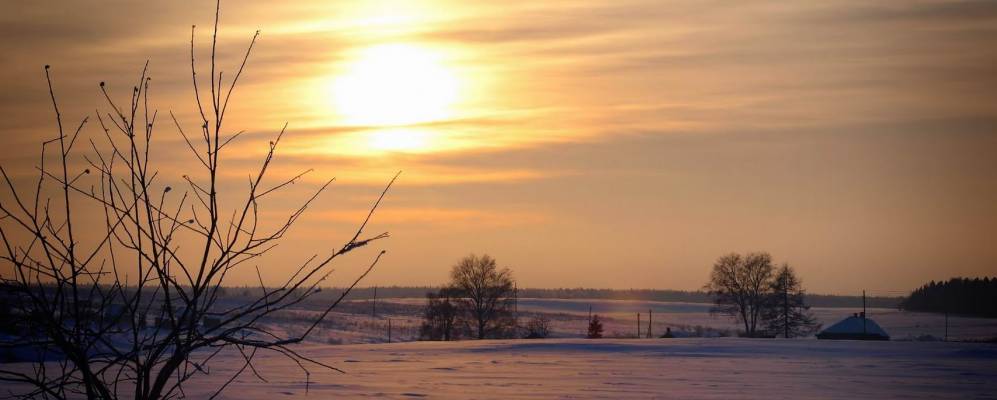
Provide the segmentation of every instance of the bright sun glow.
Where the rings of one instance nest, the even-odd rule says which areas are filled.
[[[458,96],[458,81],[452,71],[447,68],[440,54],[430,49],[408,44],[387,44],[367,48],[358,52],[343,74],[336,78],[332,88],[337,111],[346,123],[353,125],[378,126],[399,126],[441,120],[450,117],[452,107]],[[385,138],[372,137],[372,145]],[[413,145],[423,140],[405,140]],[[393,144],[387,148],[397,148],[402,144]]]

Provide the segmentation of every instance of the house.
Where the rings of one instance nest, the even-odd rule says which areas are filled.
[[[815,336],[819,339],[842,340],[890,340],[889,336],[877,323],[872,320],[867,318],[864,312],[856,313],[837,323],[825,329]]]

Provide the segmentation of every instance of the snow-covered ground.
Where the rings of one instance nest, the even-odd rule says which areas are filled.
[[[294,363],[276,354],[260,353],[254,364],[266,383],[247,372],[229,387],[222,398],[245,400],[293,398],[306,395],[319,399],[335,397],[440,398],[691,398],[714,399],[755,398],[882,399],[886,398],[961,399],[997,399],[997,344],[904,340],[926,335],[943,336],[945,316],[874,308],[868,313],[896,340],[887,342],[825,341],[810,338],[790,339],[745,339],[730,337],[689,337],[669,339],[625,339],[636,334],[636,312],[642,313],[642,333],[646,333],[647,310],[652,310],[655,337],[670,328],[681,336],[730,334],[739,327],[731,318],[709,315],[709,304],[600,300],[519,299],[518,308],[521,323],[540,312],[549,318],[553,326],[554,339],[444,342],[415,342],[424,299],[387,299],[378,302],[376,317],[369,302],[350,302],[337,309],[307,342],[296,348],[303,354],[345,370],[345,375],[315,367],[308,378]],[[242,357],[234,350],[211,361],[208,376],[197,376],[185,390],[188,398],[204,398],[242,366]],[[997,319],[951,317],[949,333],[953,339],[997,337]],[[272,331],[299,332],[317,311],[308,308],[289,311],[265,322]],[[606,335],[620,337],[595,340],[582,339],[590,307],[603,317]],[[813,311],[826,326],[858,310],[825,308]],[[392,343],[386,343],[389,320],[392,330]],[[16,387],[0,387],[0,397]],[[20,363],[27,371],[32,365]]]
[[[923,342],[880,342],[718,338],[690,338],[686,339],[569,339],[400,343],[330,346],[311,345],[302,350],[321,361],[331,363],[347,372],[312,371],[307,390],[308,397],[453,398],[525,399],[530,398],[587,398],[766,399],[778,398],[839,399],[997,399],[997,346],[990,344]],[[225,392],[224,398],[244,400],[294,398],[306,395],[305,376],[294,364],[277,356],[269,355],[259,358],[257,368],[268,382],[261,382],[247,373]],[[187,395],[198,399],[240,366],[237,356],[213,362],[210,376],[197,378],[197,383],[186,388]]]

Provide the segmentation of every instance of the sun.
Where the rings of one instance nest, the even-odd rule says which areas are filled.
[[[446,64],[442,54],[429,48],[410,44],[383,44],[362,49],[356,53],[343,72],[333,80],[332,91],[336,111],[345,124],[378,127],[402,126],[446,119],[450,116],[459,91],[458,79]]]

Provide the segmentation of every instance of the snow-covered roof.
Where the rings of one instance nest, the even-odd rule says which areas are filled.
[[[825,334],[857,334],[880,335],[885,337],[889,336],[877,323],[870,319],[853,315],[827,328],[820,333]]]

